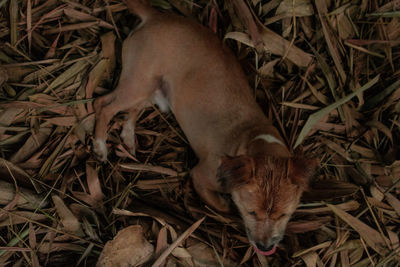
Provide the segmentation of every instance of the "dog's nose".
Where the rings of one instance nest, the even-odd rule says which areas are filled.
[[[269,251],[273,249],[274,247],[274,245],[272,245],[268,247],[267,247],[260,243],[256,243],[257,248],[261,251]]]

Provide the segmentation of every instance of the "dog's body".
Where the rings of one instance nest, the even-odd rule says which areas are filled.
[[[118,87],[111,93],[97,99],[95,103],[96,121],[94,151],[102,161],[106,160],[107,152],[105,144],[107,124],[118,111],[129,111],[130,118],[123,127],[121,135],[125,143],[133,154],[135,149],[134,127],[139,111],[153,103],[157,104],[162,111],[171,109],[200,161],[191,172],[195,189],[204,201],[221,211],[229,211],[229,206],[220,193],[230,193],[244,220],[247,233],[250,241],[258,251],[266,255],[272,254],[276,245],[282,238],[287,221],[299,202],[300,196],[306,184],[308,169],[303,166],[307,161],[293,158],[271,121],[267,119],[255,101],[245,76],[232,52],[221,44],[220,40],[209,30],[194,22],[176,15],[160,13],[137,0],[126,1],[129,9],[142,19],[142,23],[124,42],[122,54],[123,66]]]

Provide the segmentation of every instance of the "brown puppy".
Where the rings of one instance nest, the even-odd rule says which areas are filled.
[[[265,116],[255,101],[245,76],[233,54],[212,32],[198,24],[180,16],[161,13],[138,0],[126,0],[128,8],[142,19],[142,24],[124,40],[122,55],[123,67],[118,87],[110,94],[100,97],[95,101],[96,121],[94,151],[102,162],[107,158],[106,140],[108,124],[114,115],[120,111],[129,111],[130,118],[123,127],[121,136],[133,154],[135,150],[134,125],[140,110],[155,102],[163,112],[171,109],[200,161],[191,172],[195,189],[204,201],[221,211],[229,212],[229,205],[220,193],[230,193],[233,201],[241,213],[249,240],[258,252],[267,255],[272,254],[283,236],[288,220],[296,208],[313,166],[312,162],[292,156],[278,132]]]

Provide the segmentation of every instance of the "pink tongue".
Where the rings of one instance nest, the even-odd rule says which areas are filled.
[[[271,250],[267,251],[262,251],[257,248],[254,246],[253,246],[256,252],[263,255],[268,256],[269,256],[275,253],[276,249],[276,246],[274,246]]]

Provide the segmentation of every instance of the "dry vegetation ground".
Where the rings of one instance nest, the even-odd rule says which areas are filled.
[[[218,34],[234,50],[247,74],[257,100],[264,110],[273,117],[291,148],[302,141],[304,153],[319,159],[320,164],[310,192],[305,195],[288,228],[287,235],[272,257],[257,256],[249,246],[237,216],[218,214],[201,202],[193,191],[188,174],[196,159],[171,114],[162,114],[155,108],[146,110],[138,120],[136,156],[128,155],[118,135],[125,115],[120,113],[109,127],[109,162],[101,165],[92,157],[91,143],[94,120],[92,104],[93,98],[115,87],[120,73],[120,52],[121,42],[137,22],[120,0],[0,0],[0,173],[0,266],[94,266],[105,243],[116,235],[119,230],[130,225],[141,225],[145,237],[157,249],[152,261],[167,256],[167,266],[189,266],[193,264],[205,266],[348,266],[399,266],[400,200],[399,121],[400,75],[400,0],[252,0],[248,1],[184,0],[156,0],[152,2],[158,8],[192,17]],[[260,31],[247,31],[256,22]],[[181,234],[188,229],[193,232],[190,236]],[[205,216],[200,225],[194,223]]]

